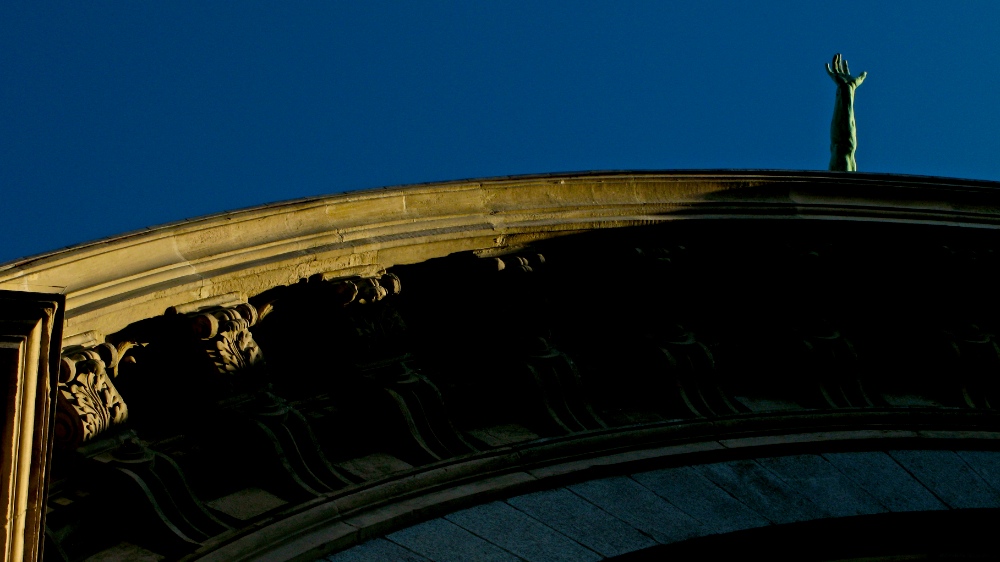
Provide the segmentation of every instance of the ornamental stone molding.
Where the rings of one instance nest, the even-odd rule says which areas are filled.
[[[473,551],[532,560],[550,558],[644,560],[663,556],[846,532],[867,539],[839,550],[843,558],[902,555],[901,528],[969,530],[971,517],[1000,521],[1000,298],[1000,185],[988,182],[870,174],[744,171],[740,172],[633,172],[535,176],[423,185],[299,200],[158,227],[0,266],[0,286],[34,299],[47,288],[65,293],[65,319],[49,327],[55,360],[39,443],[54,443],[51,462],[40,452],[35,502],[48,508],[34,540],[52,560],[78,561],[92,556],[178,560],[348,560],[403,555],[419,560],[474,559]],[[562,546],[556,554],[532,550],[536,534]],[[982,556],[989,544],[968,538],[961,555]],[[894,488],[928,501],[896,505]],[[833,479],[834,487],[809,486],[819,474]],[[593,523],[592,534],[571,526],[569,520]],[[718,513],[744,514],[739,523]]]
[[[60,371],[58,391],[58,406],[55,433],[56,444],[65,447],[76,448],[112,427],[124,423],[128,417],[128,409],[109,376],[108,369],[114,370],[119,363],[118,351],[114,346],[104,343],[90,349],[70,348],[64,351]]]
[[[991,182],[874,174],[751,171],[737,172],[601,173],[533,176],[458,182],[376,190],[298,200],[178,222],[0,265],[0,289],[65,293],[68,302],[67,331],[72,334],[93,330],[108,334],[181,303],[233,293],[253,295],[321,273],[368,277],[393,265],[408,264],[463,251],[500,252],[535,241],[585,231],[695,219],[744,219],[767,218],[949,224],[994,230],[999,223],[994,204],[998,196]]]

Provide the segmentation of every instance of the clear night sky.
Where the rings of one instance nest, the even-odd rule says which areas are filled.
[[[826,169],[834,86],[822,67],[835,52],[843,52],[854,73],[869,72],[856,100],[859,170],[1000,180],[1000,2],[778,2],[512,2],[462,1],[394,2],[106,1],[54,3],[6,0],[0,10],[0,262],[143,227],[216,212],[299,197],[398,184],[527,173],[611,169],[682,169],[705,168]]]

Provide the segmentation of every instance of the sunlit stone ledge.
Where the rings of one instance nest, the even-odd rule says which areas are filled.
[[[889,175],[767,171],[657,172],[628,171],[560,174],[463,181],[364,191],[273,204],[163,225],[0,265],[0,289],[64,293],[67,299],[67,334],[95,331],[107,334],[180,303],[236,292],[249,296],[320,273],[344,276],[369,276],[395,265],[415,263],[461,251],[502,252],[529,242],[581,231],[625,227],[681,219],[771,218],[929,223],[995,229],[1000,222],[1000,191],[994,182]]]

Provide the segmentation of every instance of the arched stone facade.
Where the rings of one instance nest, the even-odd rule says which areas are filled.
[[[444,561],[418,545],[451,528],[522,559],[552,559],[474,526],[509,517],[529,537],[532,528],[581,557],[639,555],[655,545],[740,529],[697,517],[648,479],[709,483],[705,498],[721,492],[748,510],[747,521],[774,524],[953,509],[996,509],[1000,348],[996,345],[1000,191],[994,183],[884,175],[792,172],[623,172],[505,178],[370,191],[283,203],[163,226],[0,266],[0,290],[64,293],[66,304],[49,499],[47,558],[75,560],[96,554],[214,560],[349,558],[379,547]],[[585,513],[593,507],[639,534],[632,548],[599,548],[561,527],[558,513]],[[936,499],[913,509],[894,508],[892,485]],[[921,470],[965,482],[952,498]],[[629,517],[645,507],[660,527]],[[836,484],[812,488],[810,470]],[[763,504],[800,515],[784,521]],[[870,467],[867,486],[856,465]]]

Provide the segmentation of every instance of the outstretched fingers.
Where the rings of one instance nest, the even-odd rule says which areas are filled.
[[[851,76],[848,61],[843,58],[842,54],[838,53],[833,56],[831,63],[825,65],[828,74],[837,84],[851,84],[856,87],[863,82],[867,74],[866,72],[862,72],[859,76],[855,77]]]
[[[826,69],[829,75],[834,81],[838,83],[842,81],[842,77],[840,75],[840,59],[841,55],[838,53],[833,56],[831,63],[826,64]]]

